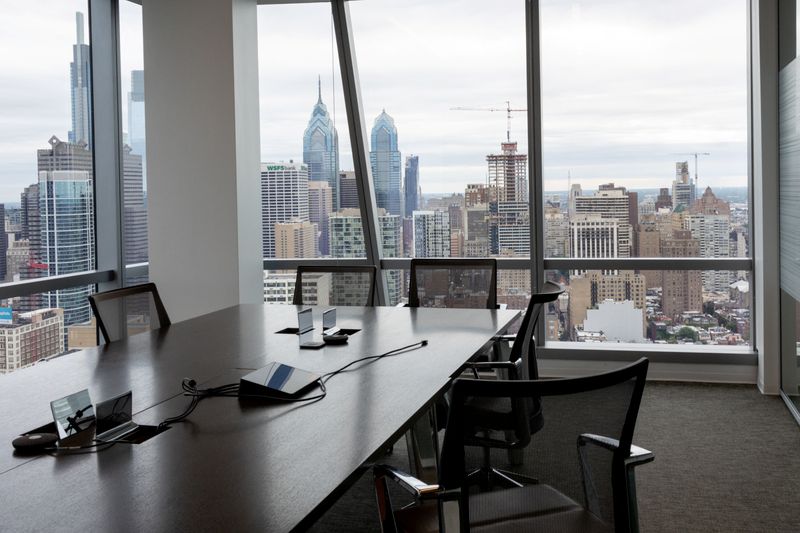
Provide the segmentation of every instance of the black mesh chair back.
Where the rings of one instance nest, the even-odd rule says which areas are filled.
[[[375,288],[376,268],[372,266],[304,266],[300,265],[297,270],[293,301],[294,305],[368,306],[373,306],[375,302]]]
[[[106,344],[137,333],[158,329],[171,324],[170,320],[154,283],[147,283],[139,285],[93,294],[88,297],[99,328]]]
[[[509,360],[513,362],[522,361],[520,379],[538,379],[538,367],[535,354],[535,344],[533,338],[538,320],[545,305],[556,300],[565,290],[561,285],[547,281],[540,292],[532,294],[518,331],[512,345]]]
[[[482,308],[495,309],[497,305],[497,271],[496,260],[492,258],[480,259],[470,259],[451,258],[447,259],[412,259],[411,263],[409,297],[408,307],[473,308]]]
[[[526,399],[538,399],[547,414],[547,423],[534,434],[530,431],[526,412],[519,413],[515,430],[517,440],[528,444],[522,464],[503,467],[537,479],[539,483],[497,492],[482,493],[480,498],[468,496],[469,491],[462,491],[462,504],[469,506],[469,516],[485,515],[487,510],[480,507],[495,505],[494,515],[506,511],[528,517],[509,530],[551,531],[547,525],[559,524],[559,531],[627,531],[636,530],[635,491],[630,465],[633,435],[649,362],[643,358],[629,366],[599,375],[567,379],[509,381],[458,379],[453,384],[451,408],[442,449],[440,481],[443,490],[462,488],[466,472],[480,460],[480,452],[464,441],[474,425],[465,406],[473,399],[489,400],[503,398],[524,406]],[[583,526],[571,527],[572,522]]]

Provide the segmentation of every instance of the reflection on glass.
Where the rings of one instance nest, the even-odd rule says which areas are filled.
[[[145,107],[145,85],[143,63],[143,50],[142,5],[129,1],[121,1],[119,10],[121,91],[123,139],[124,143],[122,155],[123,169],[123,233],[124,261],[126,265],[148,262],[146,162]],[[148,281],[146,276],[135,278],[125,278],[126,285],[132,285]]]

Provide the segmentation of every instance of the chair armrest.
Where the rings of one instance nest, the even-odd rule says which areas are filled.
[[[432,484],[428,484],[416,478],[389,465],[382,464],[373,466],[373,474],[375,478],[385,477],[394,481],[405,490],[419,499],[437,498],[440,494],[439,485]]]
[[[517,363],[509,361],[481,361],[479,362],[470,362],[466,363],[466,367],[474,371],[475,379],[481,379],[476,372],[480,370],[507,370],[509,373],[508,379],[513,380],[517,380],[519,375],[518,373],[519,369]]]
[[[616,451],[619,447],[619,441],[608,437],[592,434],[582,434],[579,438],[579,445],[591,443],[611,451]],[[653,452],[631,444],[630,456],[626,460],[626,465],[635,466],[653,461],[654,457]]]

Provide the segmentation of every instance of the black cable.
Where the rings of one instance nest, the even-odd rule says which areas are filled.
[[[322,392],[314,396],[302,398],[291,398],[263,395],[245,395],[239,393],[239,383],[232,383],[204,389],[198,389],[195,379],[184,378],[181,385],[185,395],[192,398],[189,404],[181,414],[166,419],[158,425],[159,432],[171,424],[183,421],[193,412],[201,400],[210,397],[229,397],[275,401],[289,403],[310,402],[304,405],[320,401],[327,396],[326,382],[335,376],[346,371],[351,366],[362,362],[373,361],[398,354],[416,347],[425,347],[428,343],[427,339],[418,342],[388,351],[382,354],[363,357],[350,362],[336,370],[323,374],[317,381]]]
[[[96,441],[92,444],[87,445],[58,447],[60,446],[44,448],[44,451],[53,456],[68,455],[76,455],[92,453],[98,453],[106,450],[119,443],[130,444],[135,444],[133,441],[119,440],[113,441]]]
[[[322,375],[322,381],[326,382],[336,375],[343,372],[352,365],[362,362],[379,360],[386,357],[392,356],[413,348],[417,346],[422,347],[426,346],[428,342],[427,339],[419,342],[389,351],[382,354],[364,357],[353,361],[334,371]]]

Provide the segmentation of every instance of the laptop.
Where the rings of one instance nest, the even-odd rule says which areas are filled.
[[[97,404],[96,409],[96,440],[103,441],[112,441],[119,440],[137,430],[139,427],[132,419],[132,390],[118,396]]]

